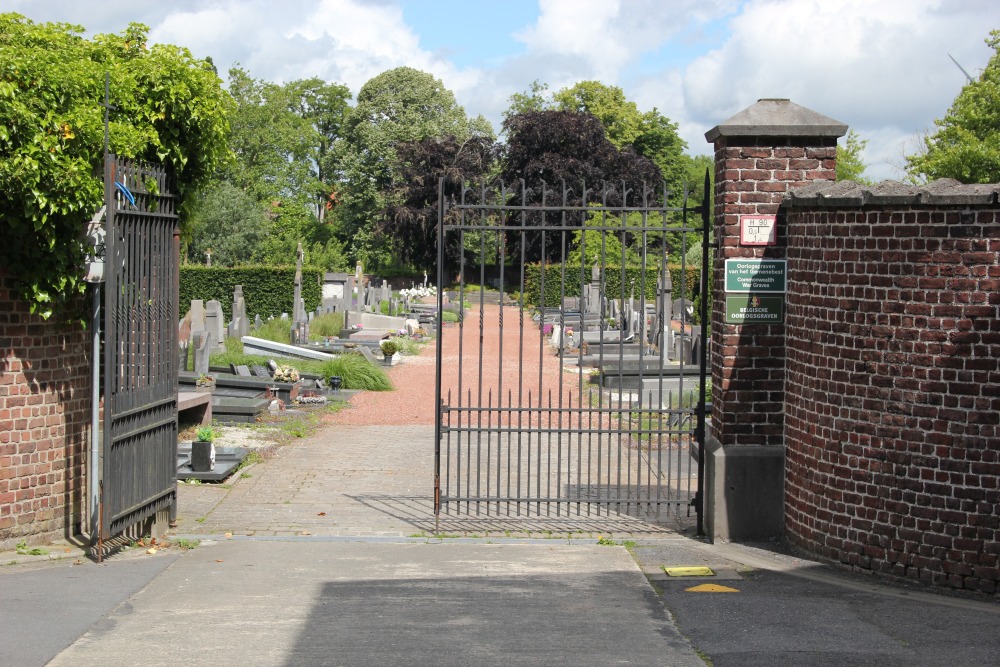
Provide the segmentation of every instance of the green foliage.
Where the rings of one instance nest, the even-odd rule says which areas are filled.
[[[265,320],[260,327],[255,328],[251,331],[251,335],[258,338],[287,344],[290,340],[291,324],[291,319],[285,319],[277,318]]]
[[[242,284],[248,318],[259,314],[262,318],[277,317],[282,313],[293,313],[295,267],[209,267],[189,265],[180,267],[180,308],[185,313],[191,300],[199,299],[206,301],[214,299],[220,302],[227,321],[232,315],[231,310],[234,288]],[[319,269],[302,268],[302,295],[307,313],[315,310],[321,304],[323,271]]]
[[[210,426],[204,426],[197,429],[195,439],[202,442],[213,442],[215,439],[217,434],[214,428]]]
[[[391,339],[387,339],[380,342],[380,348],[384,356],[390,357],[394,355],[399,349],[399,348],[395,341]]]
[[[868,139],[861,139],[857,133],[851,130],[845,138],[845,143],[837,145],[836,166],[836,181],[849,180],[864,184],[872,184],[871,180],[864,177],[866,166],[861,156],[868,143]]]
[[[937,132],[924,138],[924,150],[919,154],[907,157],[907,170],[913,178],[932,180],[942,178],[952,178],[964,183],[1000,183],[1000,30],[993,30],[985,41],[995,52],[977,79],[964,86],[943,119],[936,120]]]
[[[316,316],[310,324],[309,329],[309,334],[310,340],[320,341],[332,336],[337,336],[343,328],[344,322],[344,315],[341,311],[340,312],[326,313]]]
[[[0,252],[0,264],[8,269],[32,311],[48,318],[84,291],[82,279],[83,251],[79,238],[81,228],[102,204],[103,107],[105,73],[110,75],[111,103],[109,137],[111,151],[123,157],[164,162],[182,198],[195,190],[228,156],[225,139],[232,102],[208,61],[196,59],[185,49],[170,45],[146,46],[147,26],[132,24],[119,35],[99,35],[91,40],[82,38],[83,28],[66,24],[36,24],[18,14],[0,14],[0,222],[6,234]],[[186,208],[182,206],[182,223],[186,218]]]
[[[524,297],[525,303],[535,306],[558,307],[563,294],[567,297],[581,297],[581,274],[589,285],[590,267],[581,273],[581,266],[568,264],[545,264],[545,298],[543,304],[541,292],[542,267],[538,263],[525,266],[525,282]],[[646,304],[655,302],[657,281],[659,270],[655,267],[646,267],[644,285],[642,269],[638,266],[627,266],[624,270],[624,291],[622,290],[623,270],[619,267],[608,266],[603,272],[606,294],[609,298],[627,299],[634,295],[637,300],[641,298],[643,284]],[[672,300],[681,298],[683,285],[683,297],[691,300],[699,288],[700,268],[692,266],[686,267],[686,274],[682,280],[681,266],[669,266],[673,288]],[[560,284],[565,269],[565,285]]]
[[[371,363],[360,354],[345,353],[323,363],[321,375],[328,380],[331,376],[338,376],[342,378],[342,388],[347,389],[378,391],[389,391],[393,389],[391,382],[385,372]]]
[[[43,548],[36,547],[34,548],[29,548],[25,540],[20,540],[15,546],[16,553],[19,555],[28,555],[32,556],[45,555],[49,552]]]
[[[456,102],[453,93],[432,75],[407,67],[400,67],[382,73],[365,83],[359,92],[356,106],[350,114],[344,126],[345,141],[340,147],[341,167],[348,182],[340,212],[339,235],[349,243],[348,253],[372,269],[391,262],[391,255],[384,239],[376,230],[377,219],[388,206],[393,177],[393,169],[397,162],[396,147],[400,142],[415,142],[430,137],[456,136],[461,141],[491,129],[480,120],[470,123],[463,108]]]
[[[450,310],[443,310],[441,313],[441,318],[442,322],[457,322],[461,320],[459,314]]]
[[[270,224],[264,210],[253,197],[243,190],[227,182],[216,182],[199,193],[192,208],[191,240],[188,255],[200,263],[206,260],[206,253],[210,251],[213,266],[229,267],[265,259],[261,251],[268,236]],[[294,250],[287,256],[294,256]]]

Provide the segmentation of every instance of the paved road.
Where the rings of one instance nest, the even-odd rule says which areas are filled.
[[[692,518],[683,514],[650,524],[635,517],[565,515],[538,517],[448,514],[435,524],[432,501],[433,426],[336,425],[278,449],[276,456],[244,470],[224,485],[180,485],[179,524],[170,537],[174,545],[151,555],[134,548],[97,565],[71,551],[59,562],[1,553],[0,587],[0,665],[173,665],[178,663],[232,665],[705,665],[855,665],[960,666],[1000,664],[1000,604],[962,600],[912,589],[886,587],[806,561],[756,548],[705,544],[691,538]],[[663,567],[709,565],[717,574],[706,578],[669,578]],[[180,540],[201,541],[196,548],[180,553]],[[702,592],[705,585],[726,587],[731,592]]]

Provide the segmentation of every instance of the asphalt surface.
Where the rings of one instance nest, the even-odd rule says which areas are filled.
[[[969,666],[1000,665],[1000,604],[887,585],[760,546],[709,545],[691,537],[691,518],[682,513],[653,523],[639,517],[565,514],[541,517],[452,514],[435,521],[428,471],[433,469],[433,427],[336,426],[277,449],[274,456],[242,470],[225,484],[179,485],[179,526],[150,554],[146,545],[127,549],[97,565],[69,544],[51,547],[46,557],[0,553],[0,666],[73,665],[572,665],[755,666],[809,665]],[[712,576],[670,578],[664,567],[710,566]]]
[[[0,665],[432,665],[577,665],[854,666],[976,666],[1000,664],[1000,605],[885,584],[801,559],[738,545],[709,545],[681,536],[611,546],[589,539],[437,539],[320,536],[238,537],[203,538],[196,548],[181,552],[175,545],[150,556],[140,547],[97,564],[69,555],[55,562],[29,558],[0,570]],[[710,566],[713,576],[669,577],[663,569],[674,566]],[[702,592],[705,583],[731,592]]]

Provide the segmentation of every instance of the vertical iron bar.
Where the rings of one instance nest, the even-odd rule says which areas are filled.
[[[699,535],[704,535],[704,485],[706,430],[707,349],[709,344],[708,286],[709,256],[709,249],[711,237],[709,212],[710,206],[711,187],[709,171],[706,169],[704,181],[704,198],[701,206],[703,234],[702,245],[702,267],[700,279],[700,295],[701,344],[699,350],[699,391],[697,411],[696,439],[698,448],[697,485],[695,510],[697,518],[697,531]]]
[[[437,274],[436,278],[437,288],[437,311],[436,318],[437,338],[435,342],[437,362],[435,372],[435,403],[437,410],[435,422],[434,502],[435,532],[438,532],[439,521],[441,506],[441,451],[442,423],[445,407],[442,401],[442,389],[443,309],[445,246],[444,223],[444,178],[440,177],[438,183]]]

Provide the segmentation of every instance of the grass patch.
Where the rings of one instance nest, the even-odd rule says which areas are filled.
[[[331,336],[337,336],[343,328],[344,320],[344,314],[340,312],[326,313],[315,317],[309,326],[309,336],[310,340],[321,341]]]
[[[240,462],[236,470],[238,471],[250,465],[263,462],[264,457],[258,450],[251,450]]]
[[[342,388],[347,389],[378,391],[391,391],[393,387],[388,375],[380,368],[372,364],[359,354],[344,354],[332,359],[321,363],[321,370],[320,375],[327,379],[334,375],[342,378]]]
[[[263,322],[261,326],[254,329],[250,334],[254,337],[281,343],[289,344],[291,338],[290,333],[292,324],[290,319],[273,318]]]
[[[47,555],[48,551],[45,549],[36,547],[34,548],[28,548],[26,541],[22,540],[16,544],[15,548],[17,555],[25,555],[32,556]]]
[[[200,540],[194,540],[182,538],[176,541],[175,543],[180,549],[185,550],[190,550],[194,549],[200,545]]]

